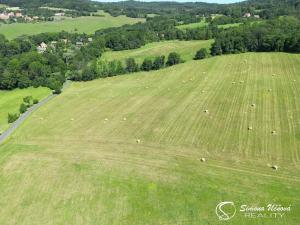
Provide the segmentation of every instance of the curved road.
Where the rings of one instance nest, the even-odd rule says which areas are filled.
[[[6,139],[8,137],[23,123],[25,119],[29,117],[34,111],[48,102],[52,99],[58,95],[56,94],[51,94],[51,95],[41,101],[35,105],[34,105],[28,109],[25,113],[21,114],[19,118],[14,122],[11,125],[7,130],[0,135],[0,144],[2,144]],[[61,90],[65,90],[70,84],[70,81],[66,81],[63,86],[63,89]]]

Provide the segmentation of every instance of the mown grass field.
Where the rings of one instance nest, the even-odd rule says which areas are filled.
[[[81,83],[74,83],[62,94],[35,112],[0,148],[0,224],[65,224],[102,225],[121,224],[136,225],[168,224],[192,225],[204,224],[259,225],[280,224],[299,225],[300,195],[299,155],[300,151],[300,91],[300,55],[279,53],[244,54],[215,57],[200,61],[192,61],[155,72],[139,73]],[[245,204],[255,206],[273,203],[293,206],[283,219],[247,219],[239,212],[227,223],[219,221],[215,213],[215,206],[222,201],[233,201],[237,205]],[[276,172],[269,167],[275,164],[280,167]],[[207,162],[200,162],[200,157],[205,157]]]
[[[48,22],[30,23],[25,23],[3,24],[0,27],[0,34],[4,34],[8,39],[12,39],[22,35],[32,35],[45,32],[58,32],[64,30],[64,31],[73,32],[92,34],[97,30],[112,27],[116,27],[121,26],[125,24],[132,24],[145,21],[144,19],[131,18],[124,16],[113,17],[106,13],[100,13],[104,15],[103,17],[90,16],[73,18],[67,17],[64,20]]]
[[[135,59],[138,63],[142,63],[145,58],[153,59],[157,56],[165,55],[167,60],[169,52],[175,52],[179,53],[182,59],[186,61],[192,60],[198,50],[202,48],[206,48],[209,49],[214,40],[210,40],[204,41],[203,40],[197,41],[180,41],[176,40],[174,41],[166,41],[150,43],[140,48],[131,50],[119,51],[110,51],[106,52],[101,56],[100,60],[105,60],[109,61],[116,60],[125,61],[126,59],[131,57]]]
[[[0,133],[1,133],[8,128],[9,124],[7,122],[7,117],[8,113],[18,113],[19,111],[20,104],[23,102],[23,98],[27,96],[31,96],[36,99],[40,100],[50,95],[51,91],[47,88],[27,88],[25,89],[16,89],[12,91],[0,91]]]
[[[201,20],[201,21],[197,23],[193,23],[185,24],[177,26],[177,28],[184,30],[185,29],[192,29],[205,27],[209,24],[204,20]]]
[[[190,29],[201,28],[208,26],[208,22],[207,24],[203,19],[201,22],[197,23],[193,23],[181,25],[180,25],[176,27],[182,30]],[[228,29],[228,28],[240,26],[243,23],[232,23],[230,24],[218,25],[218,28]]]

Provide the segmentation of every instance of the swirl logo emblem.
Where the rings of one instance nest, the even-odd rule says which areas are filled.
[[[216,215],[218,216],[219,220],[223,220],[224,221],[229,220],[234,217],[234,216],[236,212],[236,208],[233,202],[229,201],[219,203],[216,207]]]

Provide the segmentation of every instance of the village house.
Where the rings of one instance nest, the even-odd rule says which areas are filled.
[[[37,48],[38,53],[44,53],[47,49],[48,45],[47,47],[47,43],[46,45],[43,41]]]
[[[58,13],[53,14],[56,16],[64,16],[66,14],[62,12]]]
[[[4,13],[1,13],[0,16],[0,20],[8,20],[9,18],[8,14]]]
[[[245,13],[243,17],[249,18],[250,16],[251,18],[251,13]]]

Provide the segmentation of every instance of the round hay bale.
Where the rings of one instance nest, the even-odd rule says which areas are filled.
[[[203,111],[206,113],[210,112],[206,109],[206,110]]]
[[[253,103],[252,102],[251,106],[254,107],[257,105]]]
[[[248,130],[253,130],[253,128],[254,127],[250,126],[249,125]]]
[[[137,138],[136,143],[140,144],[138,143],[141,143],[141,141],[142,140],[138,139]]]
[[[125,117],[122,119],[125,121],[128,119]]]
[[[74,121],[74,118],[69,119],[72,121]]]
[[[271,134],[276,135],[277,134],[276,130],[273,130],[271,133]]]
[[[200,161],[202,162],[206,162],[206,159],[205,158],[201,158]]]
[[[103,119],[106,121],[108,121],[108,118]]]
[[[278,170],[278,166],[277,165],[273,165],[270,167],[274,170]]]
[[[206,91],[202,90],[202,94],[203,93]]]
[[[242,79],[240,82],[241,84],[245,82],[243,81]]]
[[[232,82],[232,84],[236,84],[236,82]]]

